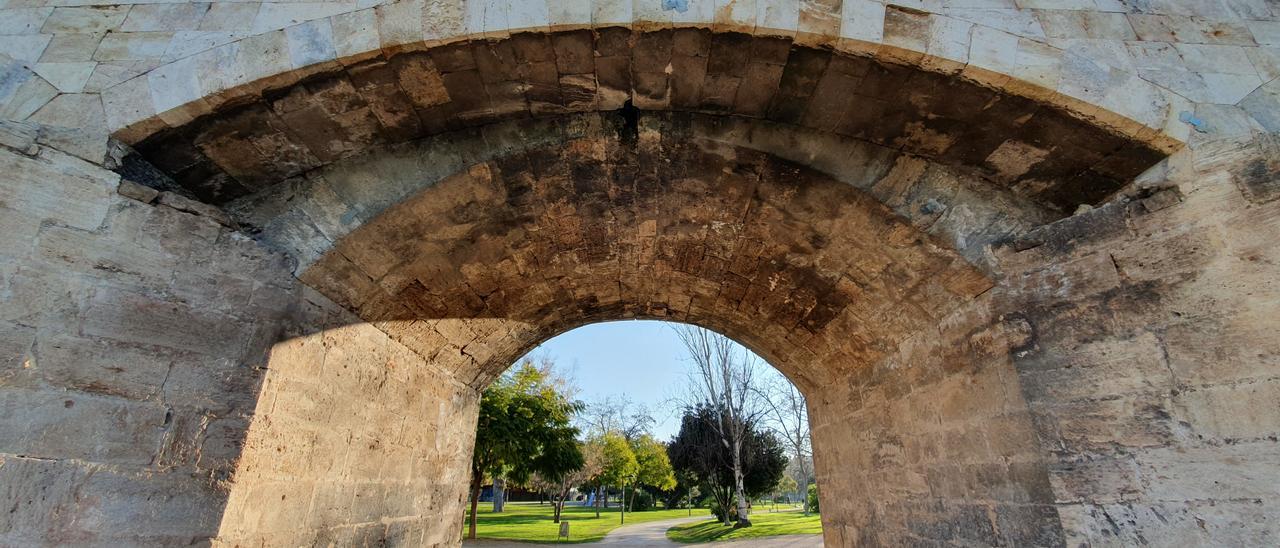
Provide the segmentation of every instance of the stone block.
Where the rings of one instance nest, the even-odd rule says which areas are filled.
[[[1073,347],[1066,354],[1044,351],[1029,353],[1017,361],[1023,390],[1029,402],[1036,404],[1050,404],[1077,400],[1113,397],[1139,393],[1161,393],[1175,389],[1177,381],[1168,370],[1164,349],[1159,339],[1151,333],[1141,333],[1132,338],[1115,338],[1103,341],[1088,341]]]
[[[150,204],[159,196],[160,192],[127,179],[122,179],[117,189],[118,193],[125,197],[140,201],[145,204]]]
[[[135,6],[121,24],[119,30],[125,32],[148,31],[193,30],[199,27],[202,19],[210,10],[210,3],[192,3],[190,4],[160,4]]]
[[[77,504],[73,491],[78,485],[78,478],[85,472],[72,462],[20,457],[7,455],[0,462],[0,492],[15,505],[14,512],[7,512],[0,519],[0,528],[4,533],[7,542],[35,542],[56,539],[63,533],[57,524],[60,516],[74,514]]]
[[[74,325],[80,305],[91,291],[88,282],[55,270],[25,266],[7,274],[5,307],[0,310],[0,320],[33,327],[48,327]]]
[[[106,34],[99,44],[93,55],[93,61],[131,61],[160,60],[165,53],[173,36],[173,32],[120,32]]]
[[[1277,419],[1280,414],[1280,408],[1275,405],[1277,392],[1280,388],[1274,381],[1257,381],[1232,385],[1208,387],[1196,390],[1181,391],[1174,398],[1175,414],[1200,438],[1216,442],[1233,442],[1239,440],[1252,440],[1276,437],[1279,429]]]
[[[145,465],[151,462],[167,424],[168,407],[155,403],[143,403],[51,389],[9,389],[0,394],[0,436],[5,446],[15,453],[32,457],[78,459],[87,461],[116,464]]]
[[[40,337],[33,348],[34,354],[26,367],[13,370],[12,382],[34,388],[42,382],[49,386],[93,394],[122,397],[132,400],[163,400],[161,388],[170,373],[173,362],[181,357],[180,352],[104,339],[78,337],[71,334],[48,334]]]
[[[27,158],[5,151],[0,151],[0,170],[8,174],[7,184],[0,188],[0,201],[16,211],[73,228],[91,230],[100,226],[112,201],[109,196],[114,193],[118,176],[105,170],[87,170],[76,164],[79,160],[53,155],[36,158]]]
[[[164,287],[172,278],[174,273],[180,266],[181,257],[135,246],[128,242],[72,229],[57,227],[49,227],[41,232],[36,249],[37,256],[53,267],[104,280],[110,280],[152,287]]]
[[[95,33],[118,30],[120,26],[125,20],[132,6],[126,5],[106,6],[62,7],[55,8],[45,21],[40,31],[46,34],[69,33]]]
[[[249,327],[232,317],[195,307],[190,304],[154,298],[143,294],[105,286],[96,292],[84,313],[82,328],[85,333],[127,342],[155,344],[217,356],[238,357],[245,351],[244,344],[249,338]]]

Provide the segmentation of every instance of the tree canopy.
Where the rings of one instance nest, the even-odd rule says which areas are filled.
[[[602,465],[598,480],[603,485],[621,485],[632,480],[640,469],[635,455],[627,441],[619,432],[607,432],[601,436],[602,450]]]
[[[558,482],[568,474],[583,467],[584,459],[576,439],[579,432],[571,423],[572,416],[582,406],[563,395],[548,372],[526,362],[500,378],[484,391],[481,399],[472,468],[472,519],[469,535],[474,539],[476,506],[484,477],[491,475],[504,475],[519,483],[527,482],[534,473],[549,481]]]
[[[667,491],[675,487],[676,481],[673,468],[669,459],[665,446],[650,435],[646,434],[635,439],[631,444],[638,465],[636,479],[636,483],[648,486],[660,491]]]
[[[731,506],[734,481],[731,449],[724,442],[713,425],[714,421],[721,420],[711,405],[701,405],[684,413],[678,435],[668,446],[670,461],[675,469],[693,476],[715,497],[723,509]],[[748,427],[744,432],[741,455],[744,495],[750,499],[770,493],[778,483],[787,464],[786,449],[773,433]]]

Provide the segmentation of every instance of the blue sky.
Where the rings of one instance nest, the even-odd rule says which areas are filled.
[[[558,369],[574,380],[581,390],[579,399],[588,403],[611,395],[626,394],[634,401],[648,406],[657,422],[652,432],[659,440],[667,440],[679,430],[679,420],[664,403],[681,392],[689,365],[682,345],[673,329],[678,324],[656,321],[617,321],[589,325],[565,333],[548,341],[526,356],[536,360],[546,356],[555,361]]]

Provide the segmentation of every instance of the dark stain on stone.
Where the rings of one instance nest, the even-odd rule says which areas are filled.
[[[617,113],[622,120],[622,124],[619,130],[619,137],[624,144],[634,146],[638,138],[639,125],[638,127],[639,110],[634,105],[631,99],[627,99]]]

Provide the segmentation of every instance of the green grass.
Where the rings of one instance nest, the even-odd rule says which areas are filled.
[[[670,540],[681,543],[695,543],[800,534],[818,534],[822,532],[819,514],[813,514],[807,517],[798,511],[790,511],[771,513],[764,509],[758,508],[750,514],[752,527],[739,529],[724,526],[722,522],[702,522],[676,526],[668,529],[666,535]]]
[[[492,503],[481,503],[478,509],[477,538],[496,539],[542,543],[556,543],[559,525],[552,522],[553,508],[551,504],[525,503],[514,503],[508,502],[504,513],[492,513]],[[619,521],[619,508],[611,504],[610,508],[601,508],[600,518],[596,518],[594,508],[568,504],[564,509],[562,520],[570,522],[570,538],[568,542],[576,543],[598,541],[610,531],[622,525]],[[688,509],[673,510],[653,510],[642,512],[627,512],[626,525],[689,516]],[[707,509],[693,509],[693,516],[707,515]],[[463,534],[465,538],[468,524],[463,523]]]

